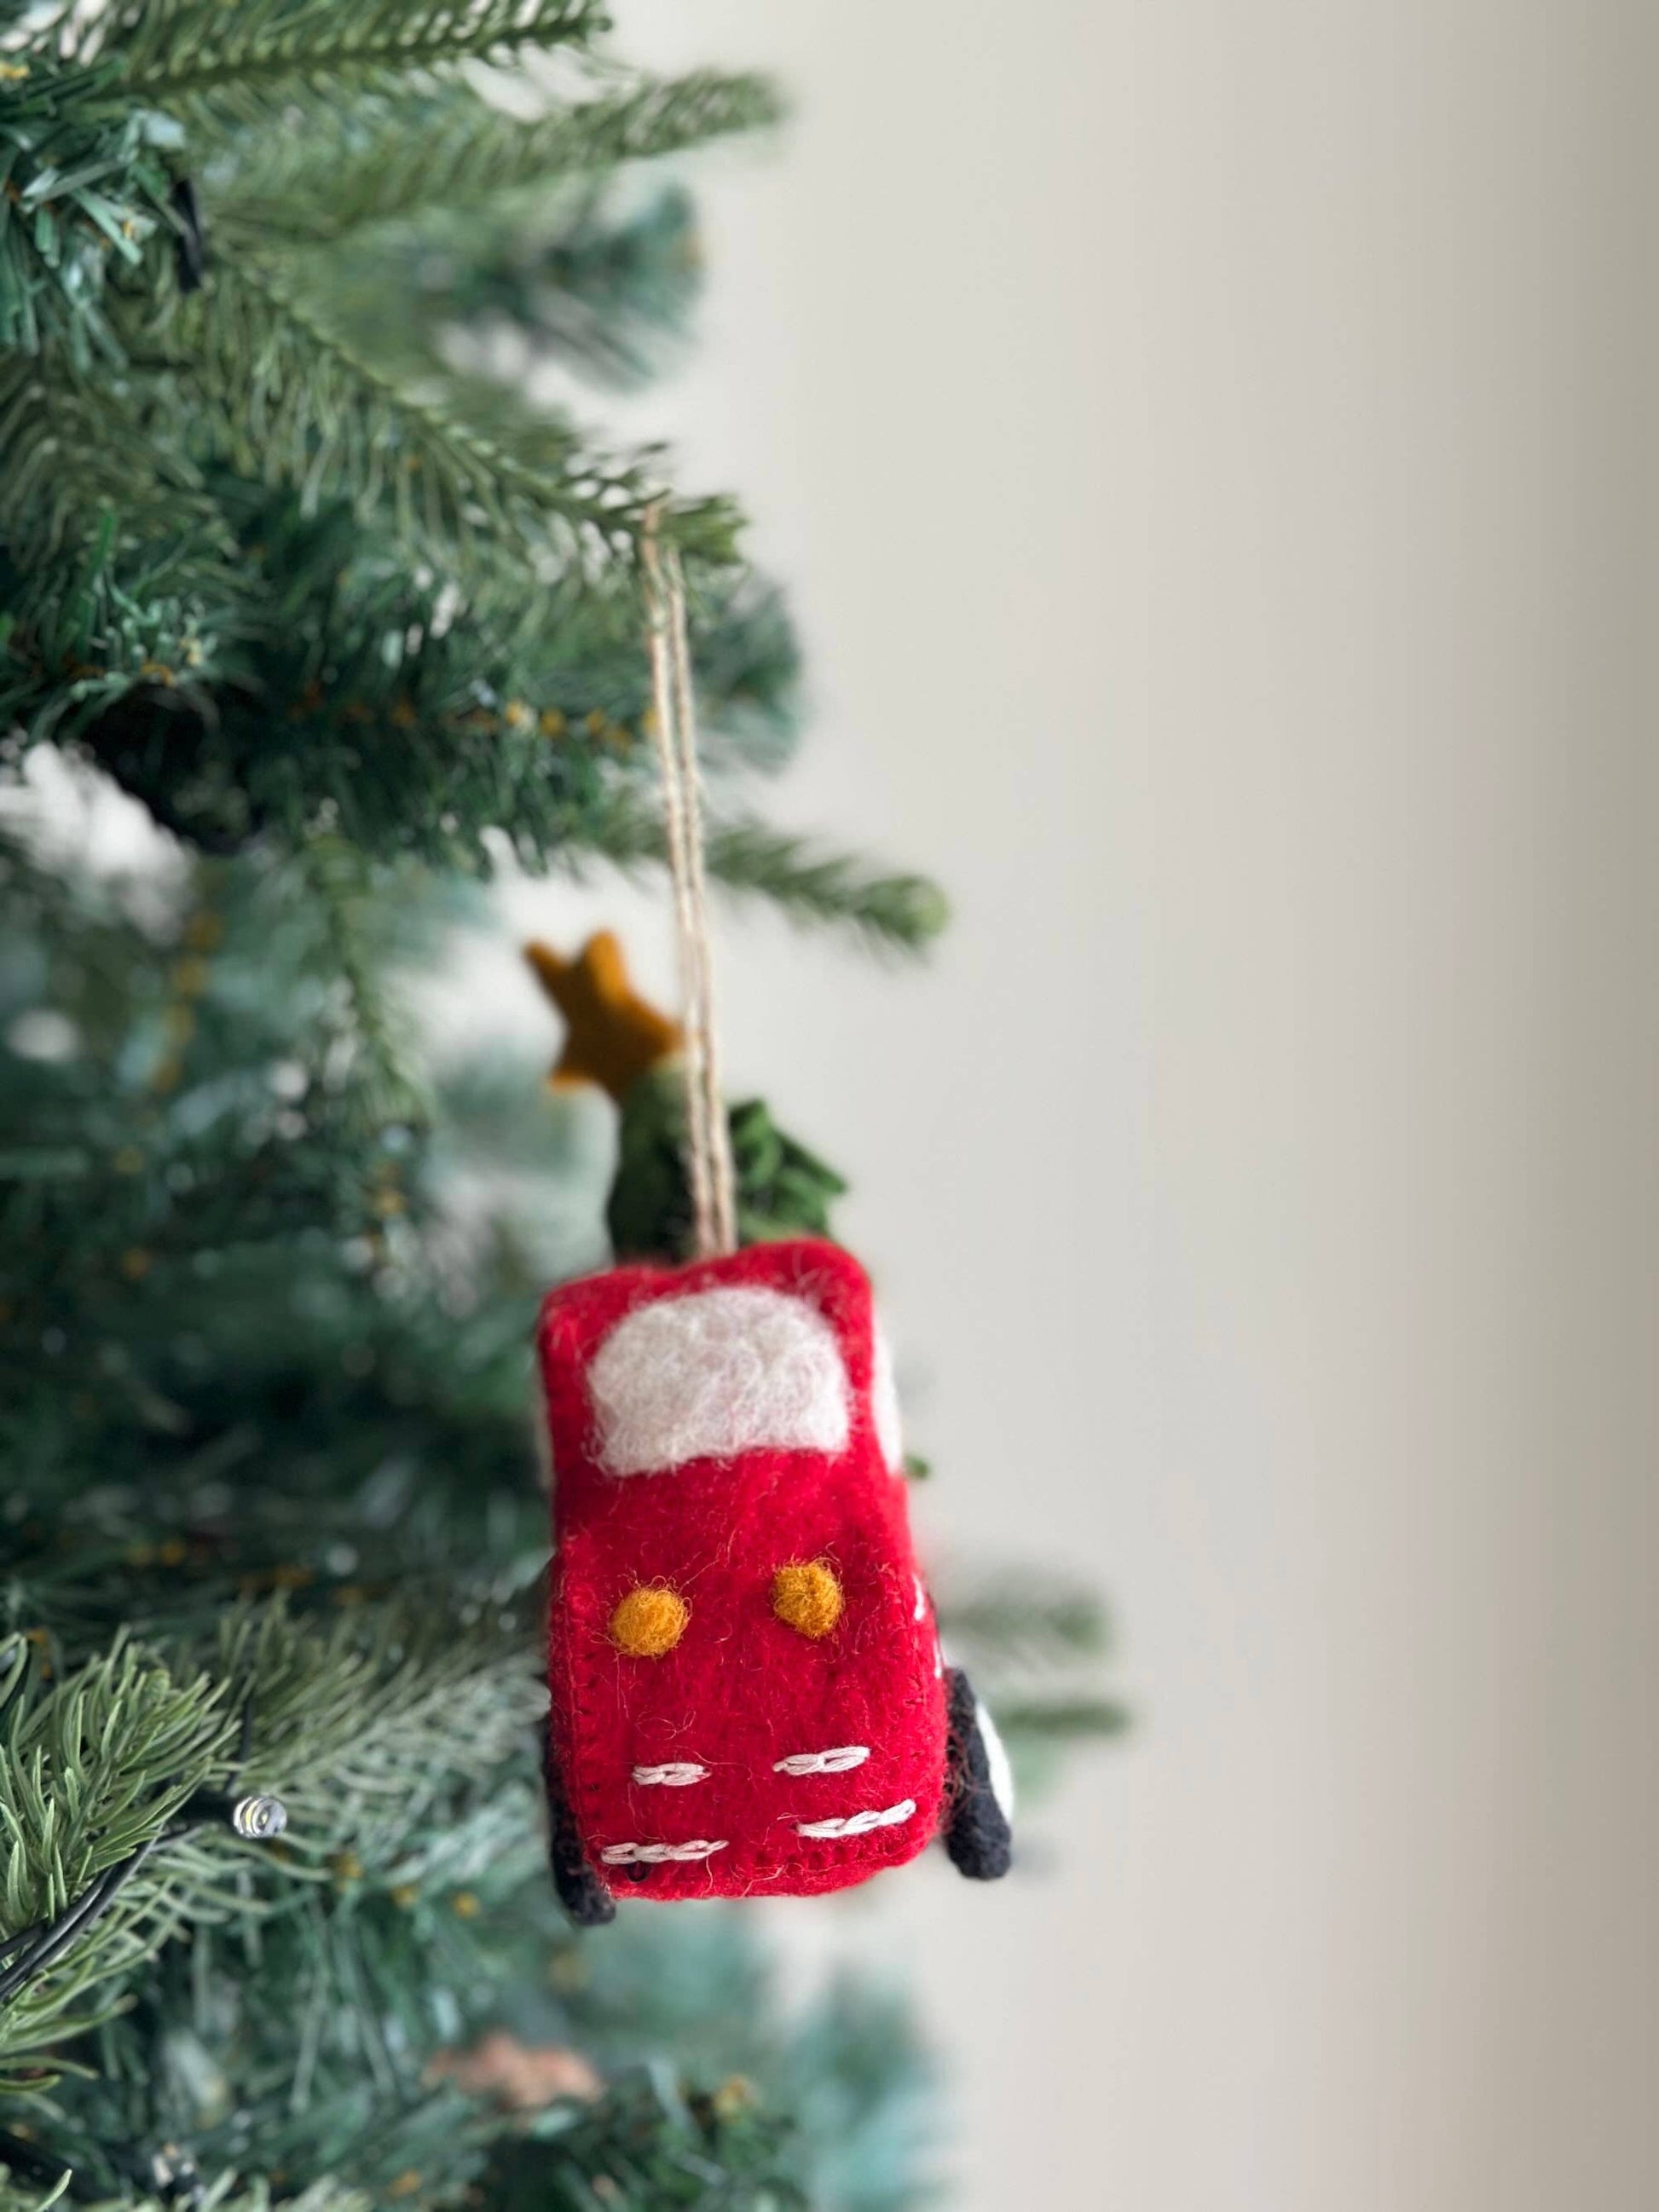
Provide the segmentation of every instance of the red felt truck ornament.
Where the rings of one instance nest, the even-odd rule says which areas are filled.
[[[801,1239],[677,1267],[626,1267],[556,1289],[544,1302],[538,1334],[556,1523],[550,1607],[548,1784],[554,1878],[567,1911],[582,1925],[611,1919],[617,1893],[659,1899],[814,1893],[851,1885],[914,1857],[937,1835],[964,1875],[994,1879],[1009,1865],[1011,1794],[1001,1744],[963,1674],[945,1666],[932,1607],[914,1561],[892,1378],[866,1275],[838,1246]]]

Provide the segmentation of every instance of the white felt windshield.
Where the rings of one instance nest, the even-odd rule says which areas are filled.
[[[660,1300],[629,1314],[608,1333],[589,1365],[588,1388],[598,1424],[599,1462],[613,1475],[659,1473],[698,1458],[727,1459],[761,1447],[839,1452],[848,1440],[849,1383],[834,1333],[821,1314],[804,1299],[762,1286],[732,1286]]]

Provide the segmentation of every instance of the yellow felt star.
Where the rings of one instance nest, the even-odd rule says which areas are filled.
[[[680,1024],[656,1009],[633,989],[620,942],[612,932],[597,932],[573,960],[563,957],[544,943],[534,940],[525,947],[526,957],[547,996],[567,1024],[562,1049],[549,1079],[559,1089],[589,1082],[601,1085],[619,1104],[632,1085],[648,1070],[681,1048],[684,1036]]]

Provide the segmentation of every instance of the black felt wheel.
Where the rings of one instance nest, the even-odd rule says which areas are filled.
[[[593,1927],[611,1923],[616,1917],[616,1901],[586,1857],[560,1778],[550,1743],[544,1747],[544,1774],[549,1815],[550,1864],[556,1891],[568,1918],[578,1927]]]
[[[947,1672],[948,1729],[947,1806],[943,1834],[947,1852],[961,1874],[981,1881],[999,1879],[1008,1872],[1012,1854],[1012,1831],[1008,1809],[999,1800],[981,1711],[969,1680],[961,1669]]]

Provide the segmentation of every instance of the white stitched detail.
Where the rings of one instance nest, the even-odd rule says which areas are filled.
[[[910,1819],[917,1809],[914,1800],[908,1799],[885,1809],[870,1809],[846,1817],[807,1823],[796,1823],[797,1832],[802,1837],[831,1838],[860,1835],[882,1827],[898,1825]]]
[[[789,1755],[774,1763],[773,1771],[793,1777],[847,1771],[862,1764],[870,1755],[869,1747],[852,1745],[812,1753],[805,1753]]]
[[[708,1771],[705,1766],[693,1762],[670,1762],[653,1765],[635,1765],[631,1771],[631,1779],[635,1784],[674,1787],[690,1786],[706,1778]]]
[[[915,1590],[914,1620],[919,1622],[925,1619],[927,1608],[926,1595],[921,1579],[919,1575],[913,1577]]]
[[[605,1848],[599,1855],[605,1864],[659,1863],[704,1859],[728,1845],[726,1839],[689,1841],[679,1844],[628,1842]]]

